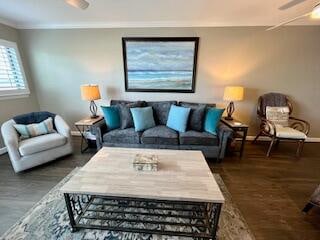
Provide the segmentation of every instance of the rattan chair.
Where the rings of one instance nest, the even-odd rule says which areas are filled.
[[[268,158],[274,145],[278,145],[281,140],[285,140],[296,141],[298,146],[297,145],[296,156],[300,157],[303,147],[305,141],[310,129],[310,125],[307,121],[293,117],[291,114],[293,110],[293,106],[287,96],[279,93],[269,93],[259,97],[257,109],[257,114],[261,122],[260,125],[260,130],[253,142],[255,144],[260,136],[266,136],[271,138],[271,140],[267,153]],[[266,106],[277,107],[289,107],[289,127],[283,128],[279,128],[272,122],[266,119]]]

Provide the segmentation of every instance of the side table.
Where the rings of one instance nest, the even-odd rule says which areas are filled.
[[[244,124],[239,121],[238,121],[235,119],[231,120],[227,120],[223,118],[221,118],[221,122],[227,126],[232,129],[235,134],[235,138],[237,138],[241,140],[241,144],[239,149],[236,149],[232,152],[239,152],[240,154],[240,159],[243,155],[244,147],[247,135],[248,129],[248,125]]]
[[[85,118],[80,120],[75,123],[75,126],[79,132],[81,136],[81,148],[80,146],[81,153],[84,153],[89,147],[89,141],[87,137],[85,135],[86,132],[95,132],[95,125],[99,122],[104,120],[104,118],[103,116],[99,116],[96,118],[89,118],[91,117]],[[85,142],[86,143],[86,147],[83,147],[83,143]]]

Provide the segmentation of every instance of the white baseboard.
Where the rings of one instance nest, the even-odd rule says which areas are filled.
[[[2,147],[1,149],[0,147],[0,155],[7,153],[7,148],[6,147]]]
[[[78,131],[71,131],[71,135],[74,136],[81,136],[80,132]]]
[[[320,138],[310,137],[309,136],[306,140],[306,142],[320,142]],[[259,137],[258,141],[270,141],[270,138],[265,136],[260,136],[262,137]],[[247,136],[246,140],[248,141],[252,141],[254,140],[255,136]]]
[[[312,137],[308,137],[306,141],[307,142],[320,142],[320,138]],[[262,137],[259,137],[259,141],[270,141],[270,138],[264,136],[260,136]],[[71,135],[74,136],[81,136],[79,132],[77,131],[71,131]],[[255,137],[256,136],[247,136],[246,140],[249,141],[253,141]]]

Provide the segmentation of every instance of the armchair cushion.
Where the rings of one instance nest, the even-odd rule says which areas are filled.
[[[278,124],[283,126],[286,127],[289,125],[289,113],[290,111],[288,107],[273,107],[267,106],[266,109],[266,119],[273,122],[274,124]]]
[[[50,117],[45,120],[39,123],[27,124],[28,125],[22,124],[14,124],[14,127],[20,135],[21,139],[24,139],[34,137],[41,135],[43,135],[55,132],[55,131],[53,128],[53,119]]]
[[[23,140],[19,143],[19,151],[22,156],[30,155],[36,153],[50,149],[64,145],[67,141],[67,138],[60,134],[56,133],[50,133],[52,134],[48,134],[35,137]]]
[[[284,127],[281,125],[277,124],[275,125],[276,129],[276,137],[280,138],[295,139],[305,139],[307,138],[306,134],[293,128],[289,127]],[[272,127],[271,129],[271,133],[272,135],[274,131]]]
[[[33,112],[25,114],[23,114],[13,117],[13,121],[14,120],[16,124],[22,124],[26,125],[28,124],[39,123],[50,117],[53,119],[55,119],[56,114],[45,111],[40,111],[42,112]],[[55,124],[53,124],[53,128],[56,129],[55,126]]]

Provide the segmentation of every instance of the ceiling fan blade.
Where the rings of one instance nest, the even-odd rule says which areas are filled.
[[[289,20],[281,23],[277,25],[267,28],[266,31],[274,30],[275,29],[288,24],[295,21],[305,17],[310,16],[312,12],[307,12],[309,13],[304,14]]]
[[[74,7],[79,8],[84,10],[84,9],[88,8],[89,4],[86,0],[65,0],[65,2]]]
[[[287,3],[279,7],[279,10],[286,10],[307,0],[292,0]]]

